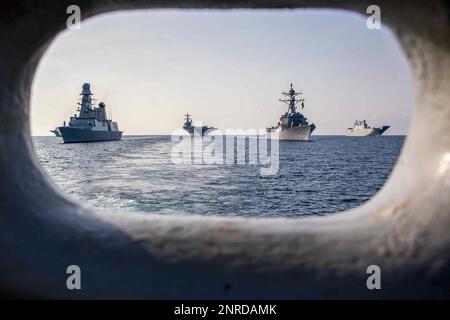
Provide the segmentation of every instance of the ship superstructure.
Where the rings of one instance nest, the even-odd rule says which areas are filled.
[[[311,134],[316,127],[313,123],[309,124],[306,117],[301,113],[297,111],[297,104],[300,102],[303,110],[304,106],[304,99],[297,99],[297,97],[303,93],[294,91],[292,83],[291,83],[289,92],[282,92],[282,95],[286,97],[278,101],[288,104],[288,111],[280,117],[280,121],[276,125],[266,129],[267,138],[271,138],[283,140],[295,140],[308,141]]]
[[[381,127],[370,127],[365,120],[360,121],[356,120],[353,127],[351,128],[347,128],[346,133],[347,136],[379,136],[383,134],[390,126],[386,125]]]
[[[89,83],[84,83],[82,87],[81,100],[78,104],[79,105],[78,114],[71,117],[67,126],[57,127],[65,143],[74,142],[83,142],[106,141],[120,140],[122,136],[122,131],[119,130],[117,123],[107,118],[106,105],[102,102],[98,103],[98,108],[94,106]]]

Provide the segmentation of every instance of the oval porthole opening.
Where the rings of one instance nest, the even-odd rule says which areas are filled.
[[[31,124],[34,144],[41,164],[61,189],[88,207],[147,213],[261,217],[285,217],[320,216],[351,209],[370,200],[384,184],[395,164],[405,138],[412,106],[412,78],[408,64],[395,39],[385,26],[378,30],[369,29],[365,18],[353,13],[331,10],[299,10],[224,11],[156,10],[107,14],[84,21],[79,29],[64,31],[52,44],[42,59],[33,84]],[[99,103],[104,100],[103,108],[124,133],[121,141],[64,144],[62,138],[49,135],[84,115],[77,104],[83,83],[89,83],[97,103],[91,101],[94,110],[101,110]],[[251,136],[286,120],[291,127],[296,119],[279,117],[291,112],[289,91],[291,82],[295,91],[296,112],[307,118],[305,123],[315,126],[308,142],[269,139],[265,156],[260,141],[253,143]],[[202,143],[200,162],[195,151],[185,162],[173,158],[182,138],[178,138],[187,111],[193,119],[219,129]],[[214,163],[207,163],[206,152],[211,152],[211,142],[222,142],[212,153]],[[377,137],[375,128],[382,130],[384,125],[390,126],[383,135]],[[99,130],[111,130],[108,124],[98,122]],[[233,148],[234,157],[230,165],[228,148]],[[252,152],[256,154],[256,164],[252,162]],[[279,150],[271,154],[272,145]],[[94,120],[88,126],[97,128]],[[234,142],[228,143],[235,132]]]

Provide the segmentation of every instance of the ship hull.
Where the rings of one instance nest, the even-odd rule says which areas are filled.
[[[122,135],[122,131],[99,131],[79,128],[67,127],[59,127],[59,130],[63,139],[64,143],[70,143],[91,142],[110,141],[114,141],[121,140]]]
[[[289,128],[267,132],[266,136],[270,139],[288,140],[299,141],[308,141],[312,132],[316,129],[314,124],[309,125],[305,125]]]
[[[380,136],[391,126],[382,126],[384,127],[378,128],[359,129],[357,130],[347,129],[346,134],[346,136],[367,137],[368,136]]]
[[[191,127],[189,128],[184,128],[184,130],[188,132],[190,135],[195,136],[200,136],[200,129],[197,127]],[[216,130],[216,128],[211,127],[203,126],[201,132],[201,136],[203,136],[207,135],[211,132]]]

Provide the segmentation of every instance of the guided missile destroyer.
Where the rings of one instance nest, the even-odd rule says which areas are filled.
[[[100,102],[97,107],[93,107],[93,101],[89,83],[83,83],[81,97],[81,103],[78,103],[79,107],[79,115],[72,116],[67,126],[65,125],[58,128],[65,143],[83,142],[106,141],[121,140],[122,135],[122,131],[119,131],[117,123],[107,119],[106,108],[104,103]]]
[[[198,128],[194,126],[189,114],[188,113],[184,116],[186,117],[183,127],[183,129],[189,133],[194,136],[195,135],[203,136],[208,134],[208,133],[217,129],[213,127],[203,126],[200,128],[199,126]]]
[[[379,136],[383,134],[390,126],[375,127],[371,128],[371,127],[367,125],[366,120],[360,121],[356,120],[354,124],[353,128],[347,128],[346,132],[346,136]]]
[[[278,100],[287,104],[288,104],[288,111],[280,117],[280,121],[276,125],[266,129],[266,136],[271,139],[290,140],[308,141],[311,134],[316,127],[313,123],[309,124],[306,117],[304,115],[297,111],[296,105],[301,102],[302,110],[304,107],[304,99],[296,99],[297,95],[301,95],[301,92],[296,92],[293,88],[292,82],[289,92],[282,92],[282,94],[288,98]]]

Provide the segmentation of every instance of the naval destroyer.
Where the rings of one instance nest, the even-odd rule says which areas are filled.
[[[351,128],[347,128],[346,132],[346,136],[379,136],[383,134],[390,126],[375,127],[371,128],[371,127],[367,125],[366,120],[364,120],[360,121],[356,120],[353,127]]]
[[[200,128],[195,127],[193,124],[192,118],[189,116],[192,116],[187,113],[185,116],[186,118],[183,127],[183,129],[192,135],[200,135]],[[215,130],[217,129],[213,127],[203,126],[201,128],[201,136],[207,135],[210,132]]]
[[[286,98],[278,100],[287,104],[288,104],[288,111],[280,117],[280,121],[276,125],[266,129],[266,135],[268,138],[284,140],[295,140],[308,141],[311,134],[315,129],[316,127],[313,123],[309,124],[306,117],[304,115],[297,111],[297,104],[301,102],[302,110],[304,107],[304,99],[297,99],[296,96],[303,94],[300,92],[296,92],[293,88],[292,82],[288,92],[281,92]]]
[[[105,103],[99,102],[98,107],[94,107],[89,83],[84,83],[82,87],[81,100],[78,104],[80,106],[78,110],[79,114],[71,117],[67,127],[64,123],[64,126],[58,127],[58,129],[63,139],[64,143],[83,142],[106,141],[120,140],[122,136],[122,131],[119,131],[117,123],[107,118]]]

